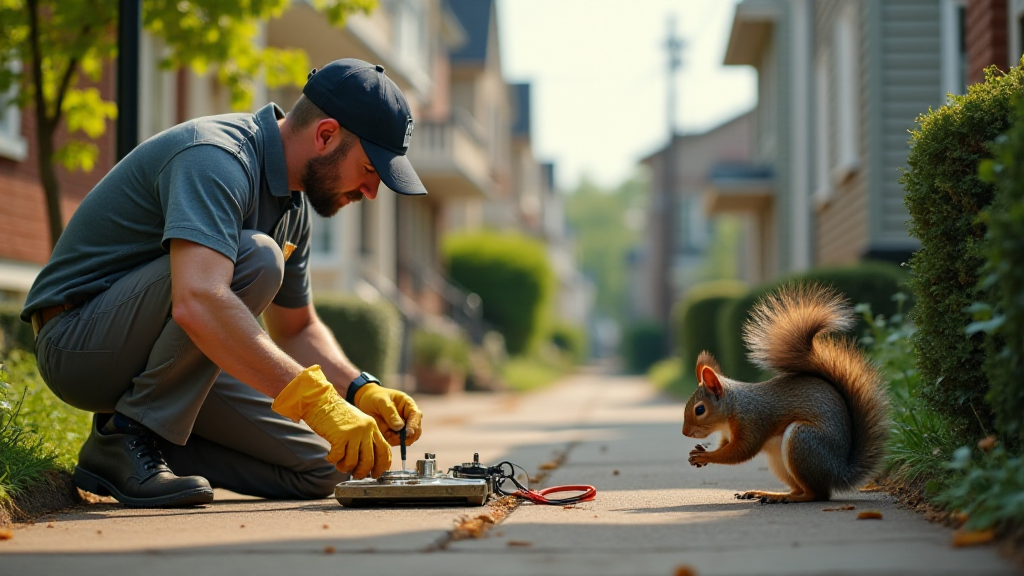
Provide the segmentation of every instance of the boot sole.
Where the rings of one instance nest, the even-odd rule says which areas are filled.
[[[102,496],[112,496],[120,503],[127,507],[140,508],[164,508],[193,506],[211,503],[214,499],[214,491],[209,488],[197,488],[164,496],[144,498],[138,498],[126,496],[119,491],[110,483],[104,479],[76,465],[72,478],[74,485],[83,490]]]

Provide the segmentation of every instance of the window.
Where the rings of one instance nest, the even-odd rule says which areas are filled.
[[[830,81],[830,52],[824,49],[816,57],[814,82],[815,86],[814,114],[815,121],[815,179],[814,196],[819,203],[827,201],[832,196],[831,165],[831,140],[832,132],[830,124],[831,115],[829,87]]]
[[[965,27],[966,0],[943,0],[942,5],[941,25],[942,31],[942,96],[944,101],[947,94],[961,95],[966,93],[967,75],[967,67]]]
[[[27,143],[21,133],[21,112],[17,105],[13,102],[17,95],[17,84],[13,84],[6,93],[0,94],[0,156],[18,161],[24,160],[27,156]],[[9,65],[12,72],[16,74],[21,70],[20,62],[12,61]]]
[[[333,241],[332,223],[328,220],[314,213],[311,213],[311,227],[310,246],[311,254],[316,255],[329,255],[334,252]]]
[[[859,95],[859,58],[857,36],[858,31],[856,10],[859,3],[847,4],[836,20],[834,37],[835,79],[835,109],[834,116],[836,121],[835,162],[832,172],[833,182],[842,182],[859,168],[859,117],[860,102]]]

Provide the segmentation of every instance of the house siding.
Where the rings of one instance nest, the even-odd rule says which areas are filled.
[[[942,105],[941,19],[940,0],[887,0],[883,2],[872,2],[872,8],[880,12],[874,21],[881,48],[876,54],[878,75],[871,80],[876,83],[879,110],[876,140],[879,152],[873,158],[877,164],[870,196],[870,236],[868,251],[914,249],[919,243],[909,236],[907,225],[909,214],[904,204],[904,191],[898,180],[907,160],[909,131],[915,127],[915,120],[920,113]]]
[[[868,241],[868,228],[867,173],[869,169],[867,158],[869,113],[867,108],[869,96],[868,85],[869,66],[860,65],[857,75],[858,97],[857,101],[859,105],[857,151],[861,166],[850,176],[840,183],[833,182],[832,197],[825,203],[818,206],[815,222],[815,245],[814,262],[819,265],[838,265],[856,262],[864,251]],[[830,49],[834,59],[836,51],[832,46],[836,21],[847,0],[827,0],[813,3],[815,11],[815,54]],[[857,40],[858,62],[868,62],[869,44],[867,40],[868,4],[856,2],[857,10],[856,15],[858,27]],[[835,114],[829,114],[829,133],[834,135],[838,128]],[[829,166],[834,166],[837,158],[837,146],[833,144],[830,148]],[[836,66],[828,67],[833,72],[829,80],[830,87],[834,90],[839,85],[835,74]]]

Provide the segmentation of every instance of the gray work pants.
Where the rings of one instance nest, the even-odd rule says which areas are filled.
[[[321,498],[331,494],[335,484],[347,478],[325,460],[330,446],[301,422],[297,424],[271,411],[272,400],[220,370],[196,346],[171,317],[170,255],[137,268],[82,306],[59,314],[42,328],[36,340],[36,353],[41,376],[53,392],[63,401],[79,409],[100,413],[122,412],[162,437],[161,448],[172,470],[179,475],[201,475],[213,485],[246,494],[272,498]],[[231,288],[255,315],[261,314],[279,290],[283,277],[283,254],[272,238],[259,232],[243,231]]]

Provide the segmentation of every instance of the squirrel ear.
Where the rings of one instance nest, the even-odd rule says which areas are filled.
[[[720,399],[724,393],[724,389],[718,376],[714,369],[709,366],[702,366],[699,375],[700,383],[718,399]]]

